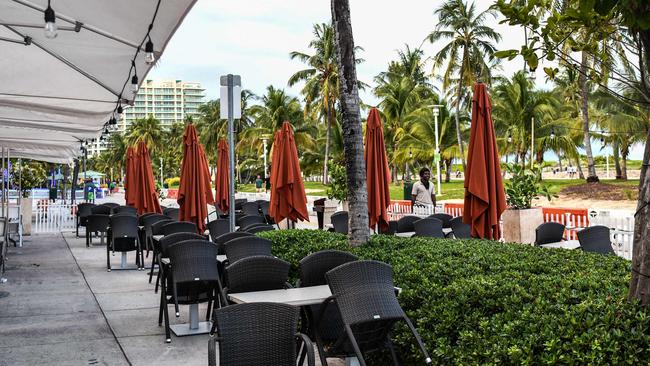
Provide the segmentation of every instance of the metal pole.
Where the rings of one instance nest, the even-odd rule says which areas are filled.
[[[436,165],[437,195],[440,196],[441,194],[441,180],[440,157],[439,143],[438,122],[439,109],[438,109],[437,105],[434,110],[435,139],[436,147],[435,145],[436,150],[435,151],[437,155],[436,158]]]
[[[161,156],[160,161],[160,180],[161,188],[164,182],[163,177],[163,159]]]
[[[534,158],[534,117],[532,117],[531,120],[531,148],[530,161],[531,169],[533,168]]]
[[[84,171],[84,177],[83,181],[84,181],[82,186],[83,188],[83,192],[84,202],[88,202],[87,197],[88,199],[88,196],[86,190],[86,185],[85,187],[87,177],[86,174],[87,169],[86,168],[87,153],[87,149],[84,145],[83,167]]]
[[[22,162],[21,158],[18,158],[18,169],[19,178],[18,193],[19,227],[19,247],[23,247],[23,227],[22,204]],[[31,220],[31,216],[29,219]]]
[[[263,154],[264,172],[264,180],[266,180],[267,176],[267,140],[265,137],[263,140]]]
[[[228,74],[227,77],[228,105],[228,120],[229,142],[229,158],[230,162],[229,166],[230,184],[229,191],[230,189],[230,195],[229,216],[230,232],[235,232],[235,175],[234,171],[235,165],[234,136],[234,120],[233,115],[234,111],[233,90],[234,83],[232,74]]]
[[[0,175],[2,177],[1,184],[1,190],[2,194],[1,201],[1,206],[0,215],[4,218],[6,219],[7,215],[5,213],[5,202],[6,198],[5,189],[5,178],[4,174],[5,164],[5,150],[4,145],[1,150],[1,166],[2,164]],[[5,238],[2,239],[5,240]]]

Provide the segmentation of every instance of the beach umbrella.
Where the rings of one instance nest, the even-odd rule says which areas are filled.
[[[391,181],[384,140],[383,125],[379,113],[376,108],[372,108],[367,119],[365,145],[365,159],[367,180],[369,225],[373,230],[378,224],[381,229],[387,229],[389,220],[387,210],[390,203],[390,197],[389,186]]]
[[[211,177],[203,146],[199,143],[196,130],[193,124],[188,124],[185,129],[183,141],[183,157],[181,171],[180,183],[177,201],[180,207],[179,218],[182,221],[187,221],[194,222],[197,226],[199,233],[203,233],[206,227],[205,220],[208,215],[207,204],[214,204],[214,199],[211,188]]]
[[[307,201],[298,158],[293,131],[289,122],[285,121],[280,130],[276,131],[273,146],[272,156],[271,185],[271,190],[269,214],[277,224],[287,217],[291,221],[304,220],[309,221],[307,209]]]
[[[501,173],[499,157],[491,114],[491,103],[484,83],[479,83],[474,86],[472,108],[471,131],[468,152],[468,158],[464,184],[465,192],[464,201],[463,222],[471,225],[471,237],[499,240],[501,235],[499,223],[501,215],[506,208],[506,202]]]
[[[135,204],[135,183],[136,175],[134,158],[135,160],[135,149],[133,146],[129,146],[126,151],[126,156],[125,163],[126,173],[124,187],[125,185],[125,199],[127,205],[132,206]]]
[[[139,215],[152,212],[158,213],[162,213],[157,194],[154,179],[151,160],[148,149],[145,142],[141,140],[138,144],[133,163],[135,165],[133,179],[129,178],[129,190],[133,190],[132,197],[134,200],[133,206],[137,208]]]
[[[218,157],[217,170],[215,179],[216,197],[216,205],[221,211],[225,213],[229,212],[230,197],[229,188],[229,152],[228,145],[225,139],[221,139],[218,144]]]

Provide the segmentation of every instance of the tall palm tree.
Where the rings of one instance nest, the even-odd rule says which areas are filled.
[[[159,120],[151,115],[145,118],[137,119],[126,129],[126,140],[129,145],[134,145],[141,141],[145,142],[149,150],[153,152],[158,152],[163,146],[163,130]]]
[[[335,31],[335,42],[337,50],[337,56],[339,63],[339,84],[340,104],[342,115],[342,124],[346,173],[346,180],[348,192],[349,210],[349,243],[353,246],[361,245],[367,242],[369,238],[368,218],[368,205],[363,140],[358,91],[358,81],[356,72],[355,49],[350,14],[349,0],[331,0],[331,8],[333,24]]]
[[[460,113],[463,89],[470,87],[477,81],[491,82],[491,71],[487,60],[494,60],[495,45],[491,42],[500,42],[501,35],[485,24],[489,21],[489,16],[496,16],[493,8],[477,13],[474,3],[468,4],[461,0],[446,0],[435,12],[439,19],[436,27],[426,38],[432,43],[443,40],[449,42],[441,48],[434,57],[433,72],[447,64],[443,76],[443,89],[448,90],[455,75],[458,79],[456,98],[453,102],[456,109],[455,115],[457,139],[464,169],[466,164],[465,160],[461,134]]]

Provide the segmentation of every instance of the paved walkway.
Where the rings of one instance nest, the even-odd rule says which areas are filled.
[[[0,365],[185,365],[206,365],[208,335],[178,338],[172,335],[172,344],[165,344],[164,328],[157,325],[159,297],[148,282],[148,272],[132,270],[106,272],[105,245],[86,248],[84,239],[74,237],[73,233],[34,236],[21,248],[9,247],[6,277],[8,282],[0,285]],[[181,306],[181,318],[175,318],[172,304],[169,315],[172,323],[188,323],[188,306]],[[119,267],[120,258],[119,254],[111,257],[113,268]],[[133,266],[135,256],[130,252],[129,263]],[[205,306],[200,306],[200,314],[205,315]],[[331,364],[343,364],[332,360]]]

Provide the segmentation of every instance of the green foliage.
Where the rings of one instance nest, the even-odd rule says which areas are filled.
[[[440,365],[645,365],[650,357],[650,310],[626,300],[630,275],[630,262],[618,257],[564,250],[555,250],[478,240],[406,239],[380,235],[372,237],[367,245],[353,248],[348,246],[344,235],[310,230],[284,230],[259,233],[274,242],[273,253],[291,263],[291,279],[298,279],[298,260],[311,253],[325,249],[348,250],[364,259],[376,259],[390,264],[393,268],[395,285],[401,288],[400,303],[420,333],[435,364]],[[397,326],[393,339],[404,365],[424,364],[413,339],[402,326]],[[383,359],[369,364],[384,364]]]
[[[21,167],[15,162],[13,163],[11,172],[13,181],[16,186],[20,185],[22,197],[25,198],[29,197],[32,188],[40,187],[43,182],[46,178],[46,172],[42,163],[36,162],[37,161],[21,160]]]
[[[164,184],[165,182],[169,188],[178,188],[180,185],[180,177],[174,177],[172,178],[168,178],[164,180]]]
[[[541,170],[537,167],[530,169],[524,168],[516,164],[506,165],[506,170],[512,175],[509,181],[505,181],[505,189],[507,205],[514,209],[529,209],[532,205],[532,200],[544,195],[549,201],[554,197],[558,196],[551,194],[546,185],[541,184]]]
[[[329,160],[328,165],[328,169],[330,177],[329,185],[327,189],[327,197],[330,199],[335,199],[341,201],[347,200],[348,191],[347,186],[347,180],[346,171],[344,166]]]

